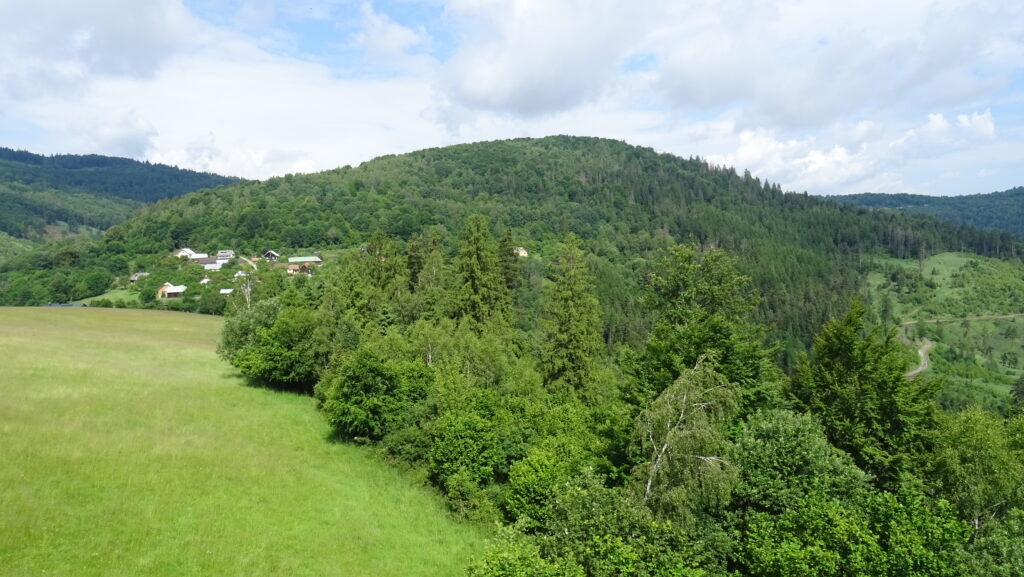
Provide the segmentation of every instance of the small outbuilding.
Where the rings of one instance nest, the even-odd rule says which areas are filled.
[[[174,285],[166,281],[162,286],[158,288],[156,295],[158,299],[164,299],[181,298],[188,287],[184,285]]]

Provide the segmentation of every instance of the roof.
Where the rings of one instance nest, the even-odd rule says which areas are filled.
[[[321,263],[322,261],[319,257],[313,256],[303,256],[299,257],[290,257],[288,260],[289,263]]]
[[[223,295],[227,295],[232,293],[234,289],[230,288],[223,288],[219,290],[219,294]]]
[[[163,286],[165,293],[184,293],[187,289],[187,285],[174,285],[166,281]]]

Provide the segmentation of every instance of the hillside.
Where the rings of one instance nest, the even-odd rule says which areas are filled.
[[[226,185],[239,179],[124,158],[96,155],[74,155],[66,154],[46,156],[0,147],[0,182],[15,182],[41,189],[73,190],[99,196],[122,198],[142,202],[149,202],[181,195],[195,190]]]
[[[921,260],[877,259],[874,271],[868,275],[866,299],[888,327],[897,326],[907,339],[919,343],[926,339],[936,343],[930,351],[931,368],[924,375],[941,377],[944,386],[940,401],[947,408],[958,409],[974,403],[1006,413],[1009,409],[1011,387],[1024,376],[1024,349],[1021,345],[1021,327],[1024,322],[1024,268],[1018,263],[1001,261],[964,253],[944,253]]]
[[[412,478],[386,465],[369,448],[325,442],[328,429],[308,398],[239,386],[241,380],[214,353],[222,322],[215,317],[154,312],[56,308],[36,309],[0,308],[0,342],[7,358],[0,380],[0,452],[5,460],[0,472],[0,575],[154,576],[203,575],[291,575],[445,576],[458,574],[482,544],[483,532],[451,520],[440,499]]]
[[[909,213],[933,216],[953,223],[985,229],[999,230],[1019,236],[1024,236],[1024,188],[1018,187],[1006,191],[981,194],[942,197],[905,194],[889,194],[867,193],[832,197],[835,201],[854,204],[874,209],[890,209]]]
[[[86,270],[95,277],[90,285],[104,291],[115,276],[124,277],[142,266],[157,266],[137,255],[167,255],[173,248],[187,246],[204,252],[227,248],[246,253],[352,249],[365,243],[376,230],[404,244],[428,226],[435,226],[449,255],[454,249],[454,238],[470,213],[486,214],[495,232],[505,231],[531,254],[524,302],[536,302],[537,284],[564,233],[572,230],[583,240],[598,272],[607,343],[638,342],[646,331],[647,317],[638,298],[638,275],[654,253],[676,241],[723,248],[740,257],[741,267],[764,297],[757,314],[789,351],[802,349],[825,319],[843,309],[862,284],[861,255],[876,253],[907,257],[962,248],[1000,258],[1016,254],[1019,248],[1009,235],[961,228],[921,216],[874,213],[866,209],[839,205],[807,195],[784,193],[778,186],[694,159],[685,159],[609,140],[563,136],[461,145],[381,158],[360,165],[309,175],[290,175],[261,182],[244,182],[158,202],[130,221],[112,228],[99,245],[71,245],[11,261],[1,270],[0,304],[29,304],[82,298],[90,294],[53,288],[82,286]]]
[[[195,190],[225,185],[238,179],[127,159],[94,155],[66,155],[44,156],[0,147],[0,232],[15,237],[39,242],[95,230],[102,230],[125,220],[144,203],[181,195]],[[0,259],[14,253],[0,243]]]

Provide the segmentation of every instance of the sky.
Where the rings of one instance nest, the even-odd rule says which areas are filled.
[[[0,0],[0,146],[42,153],[106,154],[255,179],[355,165],[378,156],[466,142],[563,134],[605,137],[742,170],[793,191],[824,195],[866,192],[948,195],[996,191],[1024,185],[1024,2],[973,0],[386,0]]]

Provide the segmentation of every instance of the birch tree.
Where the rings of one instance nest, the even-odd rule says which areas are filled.
[[[635,479],[640,483],[644,502],[656,515],[686,521],[698,510],[725,502],[736,476],[734,469],[726,458],[729,445],[723,429],[736,410],[738,399],[736,388],[721,374],[715,371],[711,362],[702,357],[692,369],[687,369],[639,415],[636,422],[633,449],[634,458],[643,460],[634,468]]]

